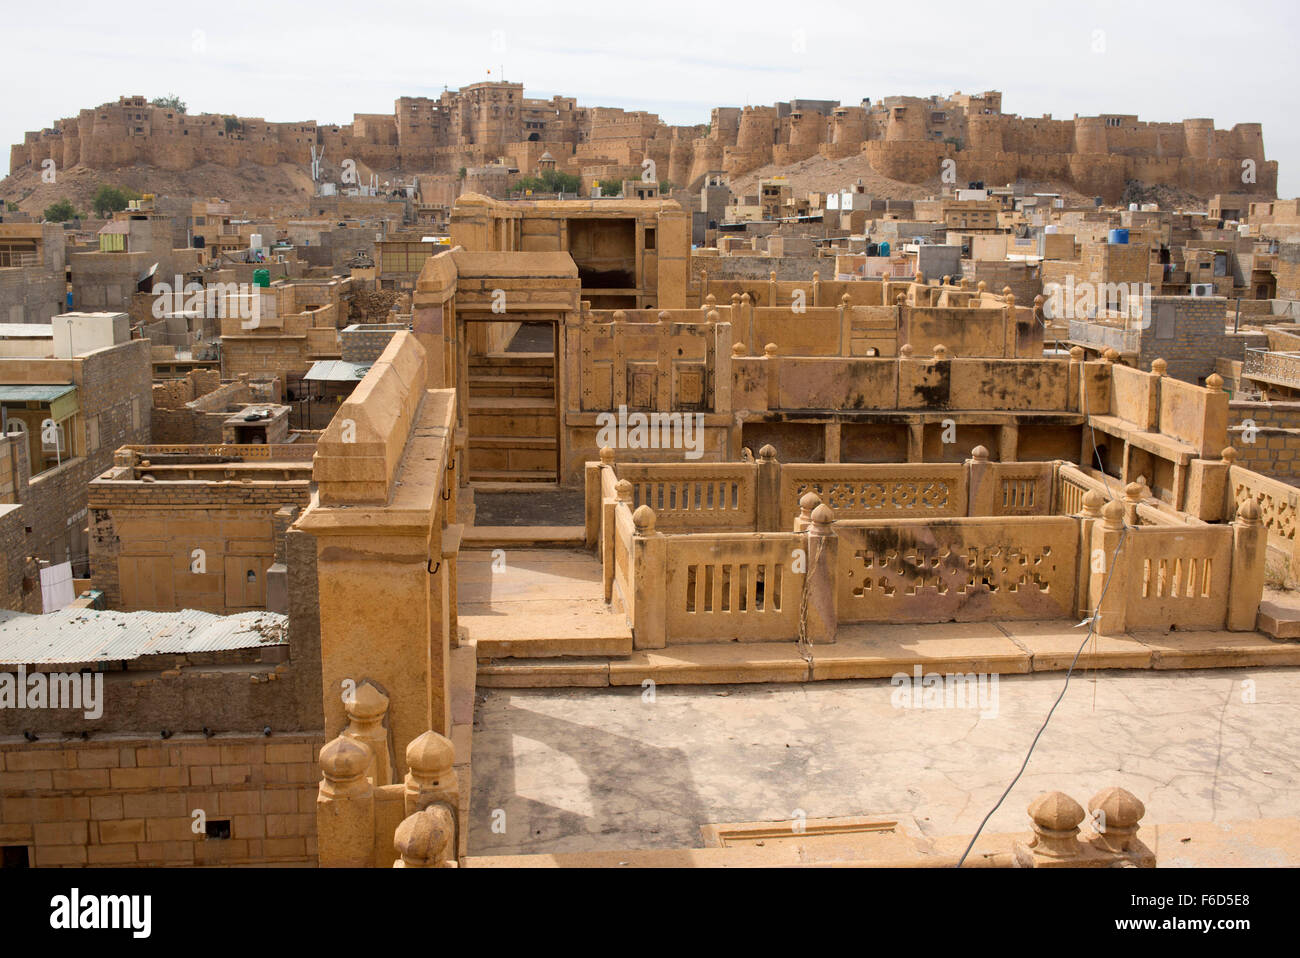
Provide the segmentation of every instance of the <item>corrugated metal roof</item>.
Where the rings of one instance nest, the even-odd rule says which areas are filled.
[[[75,386],[70,384],[62,385],[14,385],[6,384],[0,386],[0,401],[9,401],[16,402],[25,401],[52,402],[75,390]]]
[[[177,654],[226,651],[287,644],[287,617],[278,613],[255,611],[226,616],[195,610],[172,612],[124,612],[71,608],[39,616],[0,609],[0,665],[82,663],[130,660],[151,654]]]
[[[310,370],[303,376],[303,380],[324,381],[338,381],[359,382],[371,368],[370,364],[359,364],[337,360],[322,360],[314,362]]]

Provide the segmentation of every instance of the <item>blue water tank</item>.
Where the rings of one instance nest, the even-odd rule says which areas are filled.
[[[1112,229],[1109,233],[1109,243],[1112,245],[1128,245],[1129,241],[1129,229]]]
[[[890,255],[890,246],[889,242],[885,241],[879,244],[879,250],[878,255],[886,257]]]

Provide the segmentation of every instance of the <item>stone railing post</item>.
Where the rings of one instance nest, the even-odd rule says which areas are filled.
[[[810,524],[806,532],[807,544],[807,596],[805,636],[810,644],[834,643],[837,632],[836,577],[837,573],[838,538],[834,528],[834,511],[822,502],[813,509]]]
[[[1091,556],[1094,528],[1102,518],[1102,509],[1105,502],[1104,498],[1097,490],[1090,489],[1083,496],[1081,512],[1079,516],[1079,536],[1078,565],[1076,585],[1075,611],[1078,616],[1085,617],[1090,614],[1090,584],[1093,564]]]
[[[442,804],[451,810],[453,825],[452,857],[456,857],[459,846],[460,830],[459,812],[460,806],[459,779],[454,767],[455,751],[452,742],[446,737],[430,730],[413,740],[406,748],[407,773],[404,782],[404,810],[408,817],[433,805]]]
[[[1156,867],[1155,855],[1137,836],[1140,821],[1146,812],[1142,802],[1123,788],[1109,787],[1098,792],[1088,803],[1089,814],[1069,796],[1059,791],[1040,794],[1027,806],[1031,821],[1032,834],[1028,843],[1016,842],[1013,848],[1014,866],[1024,868],[1061,868]],[[1093,832],[1081,838],[1079,825],[1087,819]]]
[[[1036,860],[1045,860],[1051,863],[1062,863],[1082,857],[1083,849],[1078,839],[1079,825],[1086,816],[1083,808],[1069,796],[1059,790],[1039,795],[1027,808],[1032,822],[1033,837],[1027,846]]]
[[[781,531],[782,520],[779,514],[781,483],[781,465],[777,459],[775,448],[769,444],[760,448],[755,470],[755,497],[756,531],[761,532]]]
[[[812,277],[812,306],[816,307],[820,306],[821,300],[821,286],[820,271],[814,271]]]
[[[457,868],[455,841],[455,824],[451,812],[445,805],[435,804],[405,818],[394,833],[394,848],[398,856],[393,868]]]
[[[621,502],[631,510],[632,492],[632,483],[626,479],[615,482],[615,499],[602,499],[602,568],[604,588],[604,598],[606,602],[612,601],[613,587],[616,574],[617,522],[617,508]]]
[[[1140,523],[1138,512],[1138,505],[1143,501],[1143,486],[1136,482],[1131,482],[1126,485],[1123,500],[1125,523],[1131,528],[1137,528]]]
[[[799,501],[799,511],[794,520],[793,531],[797,533],[805,533],[812,523],[812,513],[821,502],[820,498],[816,493],[808,492]]]
[[[322,867],[372,867],[374,863],[375,819],[375,788],[365,776],[372,759],[370,748],[347,736],[341,736],[324,745],[318,759],[322,770],[322,779],[318,787],[317,820],[318,864]]]
[[[369,681],[364,681],[344,698],[344,709],[350,723],[341,734],[368,747],[371,757],[366,774],[374,786],[389,785],[392,780],[391,741],[389,729],[385,725],[390,699]]]
[[[632,514],[635,530],[633,538],[634,599],[633,608],[634,618],[633,627],[634,649],[664,648],[667,644],[667,573],[666,540],[662,533],[656,532],[656,515],[648,505],[642,505]]]
[[[1233,631],[1253,631],[1256,627],[1258,608],[1264,586],[1267,549],[1267,530],[1262,523],[1259,503],[1252,498],[1242,504],[1233,523],[1233,548],[1231,574],[1229,584],[1226,628]]]
[[[1125,531],[1124,518],[1124,504],[1113,499],[1102,508],[1102,522],[1093,527],[1092,547],[1089,554],[1080,558],[1090,564],[1089,607],[1096,617],[1095,630],[1098,635],[1120,635],[1126,630],[1127,576],[1127,555],[1119,548],[1126,535],[1137,534],[1133,529]]]
[[[603,496],[602,469],[604,465],[612,463],[614,451],[611,447],[601,447],[599,454],[599,461],[589,461],[585,463],[584,482],[584,508],[585,544],[588,549],[594,549],[598,546],[601,515],[601,504]]]
[[[972,449],[971,458],[964,463],[967,474],[968,500],[967,517],[982,517],[994,515],[996,488],[998,481],[997,468],[990,462],[988,449],[983,444]]]
[[[767,306],[774,307],[778,305],[778,288],[777,275],[776,271],[769,271],[768,294],[768,301]]]

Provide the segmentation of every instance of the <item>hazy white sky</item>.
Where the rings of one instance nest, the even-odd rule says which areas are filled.
[[[601,2],[584,11],[579,4],[389,0],[386,4],[226,0],[218,4],[129,0],[113,3],[67,0],[54,4],[6,4],[6,26],[0,35],[9,75],[40,78],[28,86],[13,84],[0,109],[0,142],[20,142],[24,133],[125,94],[179,94],[192,112],[222,112],[286,121],[348,122],[355,112],[390,112],[398,95],[429,95],[491,77],[524,83],[527,96],[573,95],[583,104],[651,110],[670,123],[707,123],[710,106],[770,103],[798,97],[856,103],[865,97],[1002,90],[1004,110],[1026,116],[1131,113],[1154,122],[1209,116],[1222,129],[1239,122],[1262,122],[1267,156],[1280,162],[1280,194],[1300,194],[1300,136],[1294,118],[1300,7],[1294,0],[1266,0],[1240,5],[1219,2],[914,0],[886,5],[858,2]]]

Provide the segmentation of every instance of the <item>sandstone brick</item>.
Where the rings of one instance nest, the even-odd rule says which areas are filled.
[[[102,821],[97,824],[99,844],[130,843],[144,842],[146,838],[145,819],[137,818],[113,821]]]

